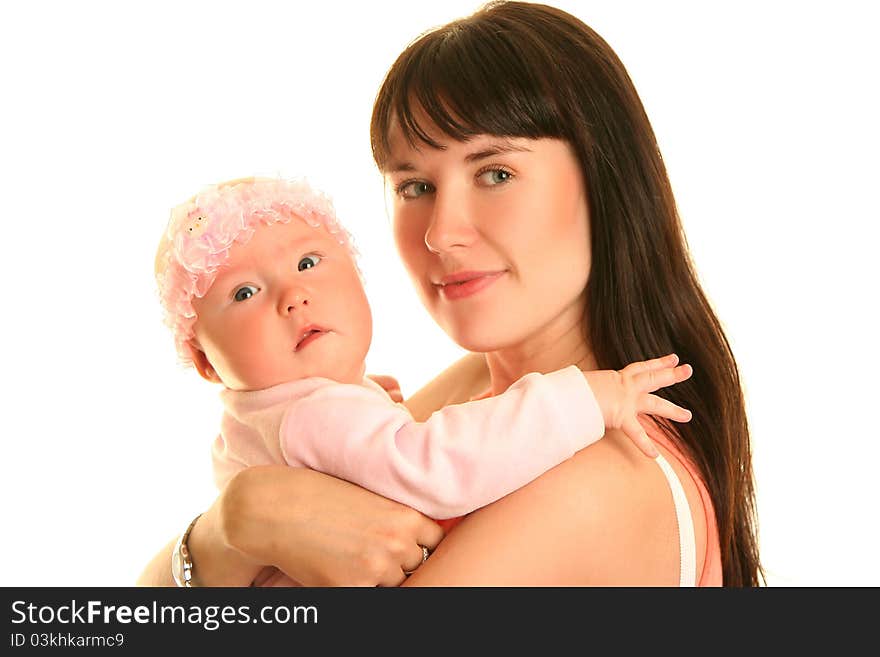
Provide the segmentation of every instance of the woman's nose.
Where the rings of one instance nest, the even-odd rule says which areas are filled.
[[[461,196],[447,193],[443,195],[438,190],[435,194],[430,223],[425,233],[424,242],[430,252],[439,254],[472,244],[476,234],[466,204]]]

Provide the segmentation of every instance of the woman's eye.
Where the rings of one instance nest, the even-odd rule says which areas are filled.
[[[303,271],[315,267],[321,261],[321,257],[314,255],[309,255],[302,257],[298,264],[298,271]]]
[[[494,186],[506,183],[514,176],[509,170],[498,168],[483,171],[478,176],[478,181],[482,184],[488,186]]]
[[[407,199],[413,199],[432,192],[434,191],[433,186],[429,183],[422,181],[409,181],[400,184],[397,188],[397,194],[401,197]]]
[[[247,285],[236,290],[234,296],[234,300],[237,302],[243,301],[248,299],[255,295],[258,291],[258,287]]]

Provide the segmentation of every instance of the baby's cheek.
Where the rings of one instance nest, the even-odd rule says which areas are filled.
[[[273,349],[267,342],[242,334],[239,341],[234,350],[233,358],[229,360],[229,366],[234,372],[235,377],[241,381],[248,389],[258,389],[267,387],[265,381],[277,378],[276,373],[281,361],[280,354],[276,354],[277,348]]]
[[[368,302],[365,296],[359,308],[358,316],[356,319],[356,323],[359,329],[359,334],[365,358],[372,339],[372,313]]]

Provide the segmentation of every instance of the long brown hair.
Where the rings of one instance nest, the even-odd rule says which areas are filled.
[[[586,336],[600,368],[622,369],[627,363],[673,352],[695,368],[692,379],[663,391],[663,396],[693,411],[693,420],[674,429],[664,423],[663,428],[700,468],[714,503],[721,546],[725,586],[758,585],[763,573],[758,556],[757,529],[748,424],[737,366],[723,329],[701,288],[691,262],[668,177],[651,125],[626,69],[606,42],[582,21],[556,8],[523,2],[492,2],[471,16],[426,33],[410,45],[394,63],[376,97],[371,124],[371,141],[375,163],[384,170],[389,157],[389,132],[395,120],[410,143],[422,142],[438,148],[416,119],[420,111],[450,138],[460,141],[479,134],[514,137],[563,139],[572,146],[581,166],[589,200],[593,263],[587,288]]]

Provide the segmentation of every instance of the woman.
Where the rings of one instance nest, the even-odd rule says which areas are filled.
[[[473,354],[456,364],[406,402],[418,419],[445,405],[500,391],[527,371],[550,371],[566,366],[621,369],[626,363],[672,352],[694,366],[694,376],[663,395],[694,413],[690,424],[675,427],[645,423],[672,471],[642,457],[615,432],[511,495],[468,516],[445,538],[431,521],[358,488],[314,472],[277,468],[252,469],[237,477],[195,525],[188,541],[200,584],[246,584],[254,567],[273,563],[304,584],[398,584],[414,569],[407,585],[671,585],[679,583],[757,585],[762,574],[758,556],[748,430],[737,368],[726,338],[693,273],[663,161],[637,93],[618,58],[600,37],[575,18],[553,7],[499,2],[421,37],[397,58],[378,94],[370,127],[374,157],[393,195],[394,232],[398,249],[426,308],[449,335]],[[149,565],[142,583],[170,583],[168,548]],[[421,545],[437,549],[421,566]],[[685,544],[693,540],[690,565]]]

